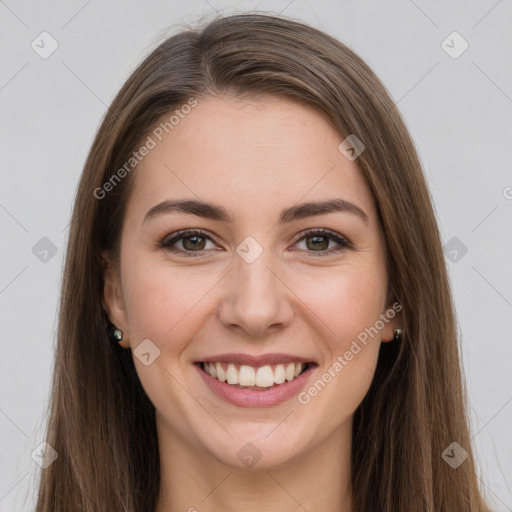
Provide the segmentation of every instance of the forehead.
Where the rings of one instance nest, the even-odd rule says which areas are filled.
[[[284,99],[268,98],[241,100],[228,97],[198,99],[196,107],[180,110],[169,123],[172,112],[162,117],[150,134],[152,147],[136,166],[134,174],[135,183],[128,210],[139,217],[154,204],[169,199],[192,198],[224,204],[232,211],[244,216],[261,218],[264,212],[271,213],[299,202],[339,197],[357,203],[372,218],[375,214],[372,194],[356,161],[350,161],[337,149],[343,138],[325,114],[313,108]]]

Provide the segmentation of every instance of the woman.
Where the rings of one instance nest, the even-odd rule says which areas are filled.
[[[203,27],[173,35],[152,52],[126,82],[108,110],[91,149],[79,184],[71,225],[61,301],[59,331],[47,440],[59,457],[42,472],[37,511],[142,511],[294,510],[355,512],[488,511],[479,488],[470,440],[453,305],[435,214],[416,151],[397,109],[378,78],[351,49],[318,30],[283,17],[250,14],[221,17]]]

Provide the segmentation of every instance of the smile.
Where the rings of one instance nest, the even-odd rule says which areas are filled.
[[[257,367],[246,365],[239,365],[231,363],[215,362],[206,363],[202,362],[202,369],[212,377],[221,382],[225,382],[240,389],[245,389],[262,390],[274,387],[283,384],[285,381],[290,382],[303,373],[307,368],[307,364],[299,362],[291,362],[286,364],[268,365]]]
[[[203,381],[214,396],[239,407],[269,407],[278,405],[290,399],[301,391],[305,386],[309,378],[318,366],[316,362],[309,361],[305,359],[283,354],[274,354],[262,356],[251,356],[240,354],[226,354],[221,356],[214,356],[202,361],[196,361],[194,365]]]

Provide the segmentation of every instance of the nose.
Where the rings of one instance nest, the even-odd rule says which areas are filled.
[[[290,324],[293,316],[292,300],[293,292],[286,286],[286,279],[276,263],[272,261],[270,250],[265,249],[255,261],[249,263],[242,258],[237,256],[234,263],[234,267],[229,274],[223,297],[218,312],[221,323],[227,328],[241,330],[252,336],[260,336],[280,328],[284,328]]]

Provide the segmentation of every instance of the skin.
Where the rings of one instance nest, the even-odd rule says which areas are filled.
[[[349,160],[337,149],[343,138],[323,113],[287,100],[270,97],[243,101],[227,97],[204,98],[136,167],[134,190],[129,200],[122,232],[120,278],[112,264],[105,275],[104,305],[111,321],[123,331],[122,346],[133,351],[146,338],[159,348],[161,354],[147,367],[134,355],[134,363],[144,389],[155,406],[161,465],[161,487],[156,512],[173,511],[332,511],[354,512],[349,482],[353,414],[369,389],[375,371],[380,343],[393,340],[393,328],[401,328],[401,314],[396,314],[343,368],[308,404],[300,404],[296,396],[277,406],[258,408],[237,407],[212,394],[192,364],[207,356],[231,352],[250,354],[289,353],[319,363],[303,389],[307,389],[348,349],[360,333],[389,311],[394,300],[387,301],[388,283],[384,235],[378,220],[375,202],[357,162]],[[232,224],[184,213],[167,213],[143,223],[147,210],[166,199],[198,199],[223,205],[235,217]],[[342,197],[362,208],[369,218],[367,226],[357,215],[338,211],[277,225],[280,210],[301,203]],[[158,246],[161,240],[180,229],[204,229],[212,239],[183,239],[173,244],[180,254]],[[320,249],[314,245],[315,234],[304,238],[301,232],[314,228],[326,228],[348,239],[354,247],[328,253],[339,246],[332,238],[320,238]],[[252,264],[239,257],[236,248],[250,235],[264,250]],[[249,441],[261,452],[261,458],[253,467],[245,467],[236,454]]]

